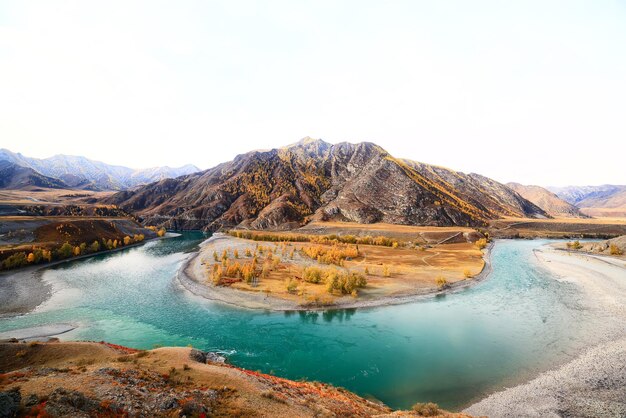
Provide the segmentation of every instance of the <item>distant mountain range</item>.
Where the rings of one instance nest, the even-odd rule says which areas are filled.
[[[539,186],[527,186],[516,183],[507,183],[507,186],[519,193],[521,196],[537,205],[547,212],[551,217],[574,217],[578,218],[587,216],[580,212],[579,208],[561,198],[555,194],[544,188]]]
[[[564,200],[580,208],[583,213],[592,216],[609,216],[622,217],[626,216],[626,185],[602,185],[600,186],[578,186],[556,187],[549,187],[548,189]]]
[[[467,174],[441,167],[393,157],[378,145],[366,142],[357,144],[343,143],[333,145],[320,140],[306,138],[293,145],[266,151],[254,151],[238,156],[233,160],[202,172],[192,164],[177,168],[161,167],[139,170],[106,164],[83,157],[60,155],[44,159],[31,158],[5,149],[0,149],[0,189],[22,189],[30,187],[121,191],[104,201],[137,213],[149,222],[177,229],[215,229],[237,226],[259,229],[270,228],[288,228],[314,220],[343,220],[363,223],[380,222],[420,225],[483,225],[489,220],[507,216],[540,218],[557,217],[626,216],[626,186],[615,185],[549,188],[512,183],[504,184],[478,174]]]
[[[8,161],[4,161],[0,160],[0,189],[21,189],[28,186],[51,188],[64,188],[66,185],[60,180],[44,176],[31,168],[23,167]]]
[[[164,179],[188,174],[199,171],[199,168],[193,165],[186,165],[178,168],[162,167],[143,169],[132,169],[127,167],[111,165],[79,156],[58,155],[43,159],[31,158],[18,153],[14,153],[6,149],[0,149],[0,161],[5,161],[21,167],[30,169],[43,176],[61,181],[60,185],[53,182],[54,186],[48,187],[77,188],[95,190],[122,190]],[[26,178],[22,178],[21,185]],[[33,182],[34,187],[39,185]]]
[[[488,220],[506,216],[545,218],[550,216],[545,211],[506,185],[476,174],[466,174],[426,164],[395,158],[378,145],[366,142],[357,144],[343,143],[332,145],[321,140],[306,138],[293,145],[267,151],[252,151],[208,170],[172,179],[167,179],[110,196],[105,201],[136,213],[149,223],[163,225],[175,229],[217,229],[236,226],[259,229],[272,228],[289,228],[313,220],[340,220],[364,223],[382,222],[419,225],[484,225]]]

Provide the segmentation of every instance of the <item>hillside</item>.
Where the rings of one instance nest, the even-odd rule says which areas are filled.
[[[266,151],[253,151],[203,172],[161,181],[131,190],[118,193],[104,200],[108,204],[115,204],[142,217],[145,222],[175,229],[204,229],[215,230],[237,226],[258,229],[286,229],[315,220],[351,221],[361,223],[385,222],[394,224],[440,226],[481,226],[488,220],[504,216],[547,217],[546,213],[502,184],[478,175],[466,175],[448,170],[445,175],[421,168],[420,164],[397,159],[373,143],[341,143],[332,145],[321,140],[306,138],[292,146]]]
[[[546,215],[542,209],[524,198],[515,191],[505,185],[475,173],[466,174],[446,168],[408,160],[403,161],[426,178],[442,187],[456,191],[461,198],[477,206],[485,207],[492,213],[504,216],[521,217],[526,216],[542,218]]]
[[[626,217],[626,185],[603,185],[601,186],[579,186],[557,187],[550,187],[549,189],[563,199],[577,206],[584,213],[591,216]]]
[[[579,208],[560,198],[555,194],[544,188],[539,186],[529,185],[522,185],[518,183],[507,183],[507,186],[529,201],[535,204],[541,208],[552,217],[573,217],[577,218],[586,216],[580,212]]]
[[[23,189],[28,187],[63,188],[67,187],[65,183],[57,179],[44,176],[30,168],[20,166],[7,161],[0,161],[0,189]]]
[[[199,417],[359,417],[419,416],[407,411],[394,412],[382,403],[367,400],[343,389],[316,382],[294,381],[230,366],[218,355],[188,348],[161,348],[148,351],[135,350],[111,344],[82,342],[14,343],[0,342],[0,394],[3,416],[82,416],[114,417],[129,416],[172,417],[176,416]],[[464,414],[451,414],[432,405],[432,416],[451,417],[470,417]]]
[[[121,190],[147,183],[188,174],[199,171],[197,167],[189,164],[178,168],[158,167],[138,170],[120,166],[111,165],[79,156],[57,155],[49,158],[41,159],[27,157],[19,153],[14,153],[5,149],[0,149],[0,161],[7,161],[22,167],[29,168],[43,175],[60,180],[71,188],[80,188],[92,190]]]

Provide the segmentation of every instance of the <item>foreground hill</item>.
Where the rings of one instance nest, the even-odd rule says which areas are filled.
[[[57,179],[44,176],[40,174],[31,168],[23,167],[7,161],[0,161],[0,189],[22,189],[30,187],[28,186],[51,188],[63,188],[67,187],[65,183]]]
[[[548,188],[553,192],[566,201],[575,205],[585,214],[593,216],[626,217],[626,185],[603,185],[601,186],[580,186],[554,187]]]
[[[568,202],[560,198],[555,194],[544,188],[539,186],[529,185],[522,185],[518,183],[507,183],[508,187],[514,190],[527,200],[532,202],[541,208],[552,217],[575,217],[573,218],[587,217],[581,213],[580,209]]]
[[[440,226],[454,225],[465,226],[483,226],[487,220],[505,216],[548,217],[545,212],[504,185],[478,175],[468,175],[397,159],[373,143],[343,143],[332,145],[323,141],[307,138],[293,145],[267,151],[255,151],[238,156],[233,160],[205,171],[173,179],[168,179],[135,189],[118,193],[103,201],[138,214],[148,223],[175,229],[204,229],[215,230],[237,226],[259,229],[287,229],[315,220],[332,220],[365,223],[383,222],[396,224]]]
[[[369,401],[343,389],[316,382],[293,381],[234,367],[223,363],[223,358],[188,348],[163,348],[147,351],[140,351],[103,343],[72,342],[64,343],[6,343],[0,343],[0,406],[7,416],[86,416],[102,417],[125,416],[250,417],[360,417],[419,416],[405,411],[397,411],[394,416],[391,409],[381,403]],[[427,416],[468,417],[463,414],[450,414],[431,404],[423,409],[433,414]]]
[[[199,171],[197,167],[189,164],[178,168],[158,167],[138,170],[120,166],[111,165],[79,156],[57,155],[49,158],[41,159],[27,157],[19,153],[14,153],[5,149],[0,149],[0,161],[6,161],[35,171],[40,174],[60,180],[69,188],[82,188],[92,190],[120,190],[168,178],[175,177]]]

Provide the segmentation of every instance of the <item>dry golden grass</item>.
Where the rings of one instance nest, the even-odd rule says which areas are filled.
[[[626,218],[595,218],[591,219],[573,218],[541,219],[511,218],[504,218],[506,219],[495,220],[490,223],[489,230],[492,237],[511,237],[534,238],[540,237],[559,238],[602,238],[613,237],[626,234]]]
[[[366,224],[362,224],[347,222],[312,222],[294,232],[299,233],[324,234],[348,234],[360,236],[371,235],[369,236],[382,235],[402,242],[423,243],[429,243],[438,242],[457,235],[465,233],[472,234],[476,232],[474,229],[465,227],[440,227],[399,225],[383,223]]]
[[[367,300],[412,293],[438,288],[437,278],[443,278],[449,283],[470,279],[479,273],[483,267],[482,251],[473,243],[444,244],[428,247],[391,247],[371,245],[358,245],[358,256],[342,258],[341,267],[333,267],[349,273],[359,273],[367,279],[367,286],[355,292],[353,296],[359,299]],[[268,263],[268,257],[272,264],[271,269],[255,283],[247,283],[241,279],[226,282],[232,288],[250,292],[263,292],[273,296],[303,304],[325,305],[332,304],[339,295],[328,292],[326,283],[310,283],[304,279],[304,269],[308,266],[315,266],[324,269],[330,265],[318,261],[316,257],[305,255],[307,253],[328,254],[337,253],[337,244],[284,243],[261,242],[231,237],[227,237],[207,246],[203,250],[203,258],[208,278],[215,262],[210,255],[215,252],[222,255],[225,250],[229,257],[229,262],[244,264],[250,262],[256,255],[258,267]],[[240,258],[235,260],[232,255],[237,248]],[[352,245],[345,245],[346,248],[357,249]],[[223,264],[223,258],[217,262]]]
[[[302,231],[313,229],[323,229],[329,233],[334,229],[338,232],[349,233],[352,231],[359,232],[365,232],[380,231],[382,235],[389,236],[399,233],[414,233],[434,231],[443,232],[461,231],[466,232],[471,232],[475,229],[467,227],[443,227],[423,226],[403,225],[384,223],[361,224],[350,222],[311,222],[299,230]]]
[[[493,221],[492,223],[500,223],[507,224],[524,222],[522,223],[536,223],[579,224],[602,225],[626,225],[626,217],[613,217],[591,218],[560,218],[544,219],[526,218],[504,217],[502,219]]]

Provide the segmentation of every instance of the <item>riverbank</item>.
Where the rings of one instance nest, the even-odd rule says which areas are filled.
[[[606,336],[606,342],[591,348],[566,364],[545,373],[527,383],[495,393],[465,410],[472,415],[503,416],[515,416],[524,411],[522,415],[530,417],[591,416],[626,416],[626,328]],[[534,251],[539,264],[561,280],[575,284],[583,292],[585,309],[592,309],[609,317],[626,320],[626,266],[608,257],[567,252],[548,247]]]
[[[0,343],[0,369],[4,373],[0,382],[0,392],[3,413],[9,416],[245,416],[271,417],[280,416],[303,417],[333,416],[382,417],[392,415],[392,410],[384,404],[365,399],[346,390],[322,383],[289,380],[236,367],[226,364],[217,356],[189,348],[173,347],[142,351],[112,344],[89,342],[51,342],[47,343]],[[439,409],[441,416],[460,417]]]
[[[108,254],[140,246],[152,241],[179,236],[179,234],[169,233],[162,237],[156,237],[137,243],[130,244],[126,246],[94,253],[82,255],[52,262],[23,268],[0,273],[0,318],[25,314],[32,311],[45,302],[50,298],[54,290],[51,285],[42,279],[43,270],[55,266],[96,256]]]
[[[484,250],[482,255],[483,265],[479,273],[470,279],[460,280],[450,283],[443,290],[436,287],[417,287],[409,290],[403,289],[391,294],[385,294],[377,289],[356,298],[350,296],[338,297],[334,299],[332,304],[326,304],[321,306],[307,303],[301,299],[295,298],[290,299],[274,296],[270,293],[261,291],[254,292],[221,286],[215,286],[208,281],[206,261],[214,250],[219,253],[225,248],[237,249],[242,255],[247,248],[254,247],[256,243],[222,234],[216,234],[200,245],[200,249],[191,255],[182,265],[178,271],[177,276],[178,282],[186,289],[195,295],[211,300],[249,309],[261,309],[273,311],[300,311],[338,309],[366,308],[402,304],[426,298],[438,296],[459,291],[479,283],[486,279],[492,270],[490,256],[493,243],[489,244]],[[303,267],[314,264],[313,262],[297,255],[294,258],[296,266]]]

